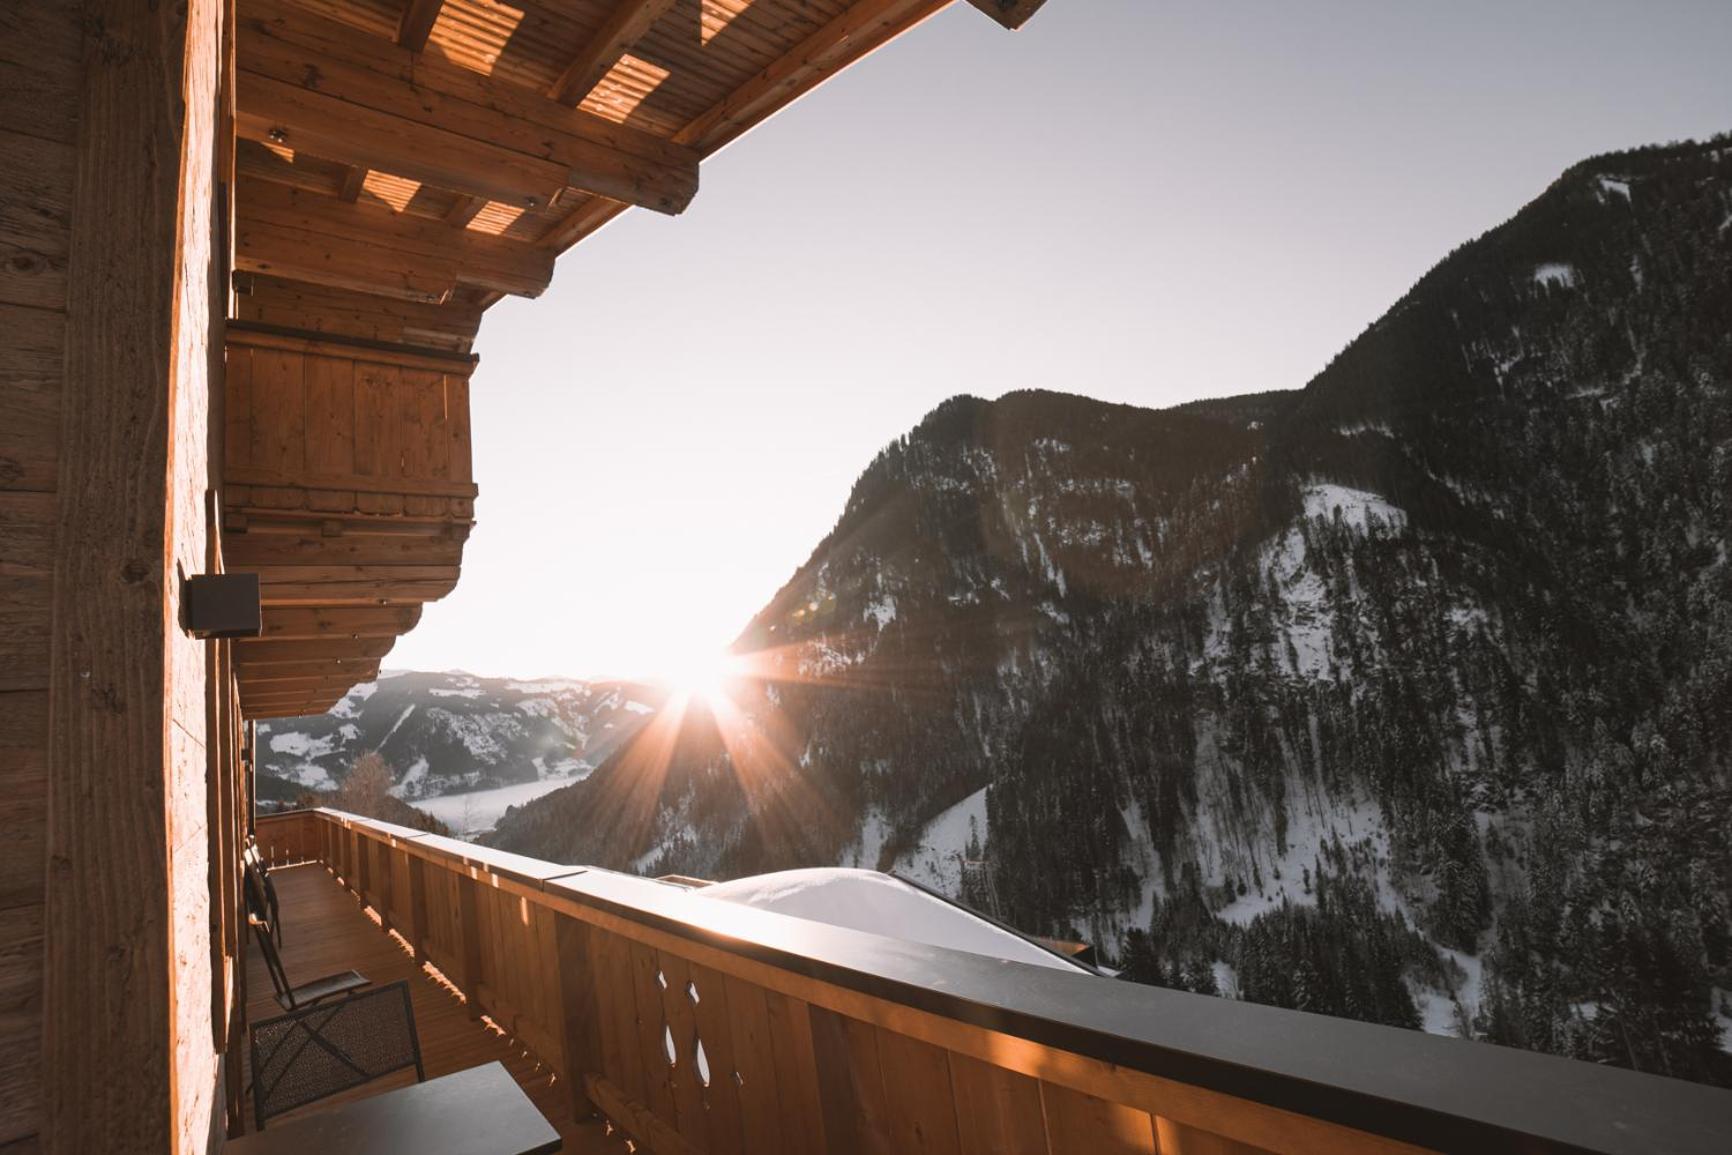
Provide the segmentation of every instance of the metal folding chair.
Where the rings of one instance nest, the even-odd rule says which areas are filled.
[[[281,941],[280,920],[274,888],[261,868],[249,861],[245,868],[250,919],[273,986],[277,1002],[287,1011],[302,1010],[335,996],[344,995],[370,985],[370,980],[358,971],[352,970],[336,973],[296,986],[290,983],[278,949]]]
[[[406,979],[350,996],[337,1001],[304,1008],[255,1024],[250,1033],[255,1123],[261,1131],[269,1118],[413,1065],[418,1081],[426,1081]]]

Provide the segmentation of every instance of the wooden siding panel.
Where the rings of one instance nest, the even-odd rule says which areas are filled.
[[[42,1110],[41,1051],[41,996],[43,981],[43,907],[40,902],[0,910],[0,1039],[5,1043],[0,1048],[0,1147],[34,1134],[40,1126]]]
[[[224,410],[225,429],[224,442],[224,465],[227,470],[243,469],[252,466],[252,408],[253,392],[252,375],[253,357],[251,348],[230,344],[225,355]],[[237,489],[229,487],[229,500],[236,500]]]
[[[828,1150],[843,1155],[898,1155],[899,1149],[892,1134],[877,1043],[878,1029],[852,1017],[814,1006],[809,1011],[813,1047]]]
[[[786,1144],[780,1121],[784,1112],[771,1033],[771,1022],[764,988],[728,975],[725,979],[733,1062],[737,1085],[744,1150],[772,1155],[799,1150]]]
[[[0,491],[0,691],[44,689],[49,683],[48,661],[52,591],[52,551],[56,510],[54,494]]]
[[[712,1152],[730,1152],[760,1149],[745,1142],[741,1115],[740,1086],[735,1077],[738,1065],[735,1053],[736,1039],[728,1003],[728,986],[722,973],[691,963],[688,977],[696,992],[694,1011],[697,1033],[703,1046],[710,1075],[702,1097],[709,1124],[709,1147]]]
[[[256,348],[253,352],[250,463],[253,467],[299,477],[305,469],[306,413],[304,357],[298,353]]]
[[[892,1031],[879,1031],[877,1042],[893,1148],[909,1155],[960,1155],[957,1113],[945,1049]]]
[[[966,1055],[950,1052],[949,1062],[962,1155],[1065,1155],[1048,1149],[1038,1079],[987,1063]]]
[[[66,319],[61,312],[6,304],[0,306],[0,410],[0,490],[54,491],[58,475]]]
[[[24,692],[0,692],[0,909],[41,905],[43,898],[47,777],[45,752],[48,728],[48,694],[41,690]],[[0,1041],[5,1039],[4,1028],[0,1028]],[[0,1084],[0,1098],[4,1098],[4,1087]]]
[[[63,311],[66,298],[66,266],[70,244],[70,220],[74,150],[69,145],[0,130],[0,203],[0,302]]]
[[[308,475],[354,474],[355,376],[355,363],[351,360],[326,357],[308,357],[305,368],[306,414],[304,455]]]
[[[16,3],[0,6],[0,75],[5,75],[4,88],[0,90],[0,129],[70,145],[77,139],[80,82],[83,75],[78,7],[68,4]]]
[[[1156,1155],[1157,1150],[1152,1117],[1147,1112],[1056,1084],[1042,1081],[1041,1095],[1046,1122],[1048,1143],[1053,1152],[1087,1151],[1101,1155]]]

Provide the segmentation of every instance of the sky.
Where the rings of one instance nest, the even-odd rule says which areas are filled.
[[[698,197],[678,218],[633,210],[559,259],[553,287],[537,300],[506,299],[482,323],[472,395],[477,513],[456,592],[428,608],[385,665],[501,676],[658,676],[688,668],[727,645],[819,544],[872,456],[948,396],[1046,388],[1158,408],[1206,396],[1300,387],[1449,250],[1511,216],[1573,162],[1599,152],[1732,130],[1732,2],[1540,2],[1051,0],[1020,32],[1007,32],[961,1],[845,72],[704,163]]]

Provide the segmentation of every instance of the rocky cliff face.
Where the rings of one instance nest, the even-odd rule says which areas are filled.
[[[1508,223],[1449,255],[1304,389],[1151,412],[1047,392],[948,401],[870,464],[831,535],[741,635],[751,669],[723,704],[666,711],[590,778],[508,816],[493,837],[502,847],[556,858],[715,876],[838,862],[904,870],[1030,930],[1096,940],[1132,977],[1726,1082],[1732,1021],[1732,592],[1732,146],[1723,141],[1604,156],[1576,166]]]

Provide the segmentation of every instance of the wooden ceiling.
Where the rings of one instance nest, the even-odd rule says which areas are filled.
[[[677,215],[698,192],[700,161],[862,56],[948,5],[944,0],[238,0],[234,69],[233,301],[229,401],[249,416],[229,423],[226,557],[235,570],[265,566],[266,637],[237,646],[235,662],[249,716],[322,712],[375,671],[396,636],[416,621],[421,603],[450,589],[473,512],[467,465],[467,367],[483,311],[506,295],[535,297],[550,283],[555,257],[631,207]],[[1042,0],[969,0],[1009,28],[1019,26]],[[401,438],[381,428],[395,419],[415,427]],[[324,584],[301,579],[318,569]]]

